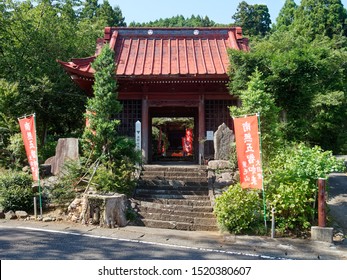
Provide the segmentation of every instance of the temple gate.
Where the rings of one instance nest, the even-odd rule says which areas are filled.
[[[108,43],[115,52],[116,71],[115,75],[118,85],[118,97],[123,106],[123,110],[118,117],[121,121],[118,133],[134,137],[135,125],[136,121],[141,121],[142,127],[142,152],[144,163],[150,163],[157,159],[155,155],[156,146],[152,138],[152,129],[153,120],[157,118],[186,118],[191,119],[193,124],[192,131],[192,154],[189,160],[196,163],[202,163],[205,158],[212,158],[214,153],[212,141],[206,141],[206,132],[216,130],[220,124],[225,123],[232,129],[232,123],[229,112],[228,106],[239,104],[237,98],[229,93],[227,86],[229,79],[227,74],[229,66],[228,49],[234,49],[248,51],[248,40],[242,36],[242,29],[238,27],[226,28],[128,28],[106,27],[103,38],[98,39],[95,54],[89,58],[73,59],[69,62],[59,61],[74,81],[91,96],[94,79],[94,70],[91,65],[103,46]],[[172,142],[179,143],[172,136],[182,137],[183,127],[181,133],[174,124],[166,127]],[[180,155],[176,150],[174,155]]]

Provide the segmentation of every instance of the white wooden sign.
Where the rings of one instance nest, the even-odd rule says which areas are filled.
[[[139,121],[137,121],[135,125],[135,138],[136,146],[136,150],[141,150],[141,122]]]

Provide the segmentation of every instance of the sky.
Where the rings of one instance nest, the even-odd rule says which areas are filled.
[[[233,1],[235,0],[109,0],[111,6],[119,6],[127,24],[133,21],[142,23],[145,22],[154,21],[161,18],[169,18],[178,15],[182,15],[187,18],[194,14],[194,15],[207,16],[216,23],[229,24],[233,22],[232,17],[236,12],[237,6],[242,0]],[[276,22],[275,21],[281,8],[283,7],[285,0],[245,0],[249,4],[263,4],[267,5],[270,13],[272,22]],[[347,8],[347,0],[342,0],[344,7]],[[300,4],[300,0],[296,0],[296,4]]]

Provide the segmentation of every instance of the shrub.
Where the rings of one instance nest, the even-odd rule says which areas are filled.
[[[21,172],[15,172],[11,171],[0,176],[0,204],[4,209],[4,211],[14,210],[12,211],[20,210],[29,211],[33,209],[33,196],[34,194],[31,187],[32,183],[31,176],[25,173]]]
[[[262,201],[257,190],[245,190],[241,188],[240,184],[236,185],[232,186],[220,196],[216,198],[215,202],[216,202],[214,211],[217,217],[218,223],[222,229],[236,234],[254,231],[260,228],[260,224],[262,219]]]
[[[8,189],[11,187],[16,186],[24,188],[29,187],[31,186],[32,182],[31,176],[28,174],[23,172],[19,172],[7,171],[0,175],[0,189]]]
[[[324,151],[317,146],[312,148],[301,143],[289,145],[284,148],[280,149],[276,155],[270,162],[265,175],[266,195],[269,206],[276,208],[276,226],[278,231],[282,232],[296,230],[304,230],[311,226],[316,213],[315,205],[317,189],[317,178],[326,178],[329,173],[334,172],[341,172],[345,170],[344,161],[337,160],[330,151]]]
[[[106,165],[100,165],[97,170],[92,182],[97,185],[96,189],[99,191],[109,193],[115,193],[113,192],[122,193],[127,195],[131,195],[135,186],[135,182],[133,176],[133,163],[123,160],[118,163],[110,163]]]
[[[84,191],[85,185],[79,184],[81,179],[86,172],[85,164],[86,158],[81,157],[79,161],[73,160],[67,160],[64,164],[58,181],[53,183],[50,187],[46,187],[45,190],[46,191],[45,196],[47,200],[56,204],[63,206],[68,203],[69,203],[75,198],[77,189],[80,191]]]
[[[48,138],[43,146],[39,148],[38,153],[39,153],[38,157],[40,161],[41,159],[43,162],[49,158],[55,155],[58,141],[54,140],[53,137],[48,136]]]
[[[68,186],[60,182],[54,185],[51,191],[51,198],[50,198],[52,202],[57,204],[60,205],[64,205],[67,203],[69,203],[75,198],[76,194],[74,190],[71,186]]]

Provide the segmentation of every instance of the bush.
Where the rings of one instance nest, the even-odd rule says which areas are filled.
[[[232,186],[220,196],[216,198],[215,202],[216,202],[214,211],[217,217],[218,223],[222,229],[234,233],[245,233],[259,230],[262,219],[262,200],[259,196],[259,192],[255,190],[245,190],[241,188],[240,184]]]
[[[0,189],[8,189],[11,187],[16,186],[24,188],[29,187],[31,186],[32,182],[31,176],[28,174],[23,172],[19,172],[7,171],[0,175]]]
[[[50,199],[52,202],[62,206],[68,203],[72,203],[70,202],[75,198],[76,194],[73,188],[62,183],[58,183],[54,185],[51,191],[51,197]]]
[[[31,187],[32,183],[31,176],[25,173],[21,172],[15,172],[11,171],[0,176],[0,204],[4,209],[4,211],[14,210],[13,211],[19,210],[30,211],[33,209],[33,196],[34,194]]]
[[[133,191],[135,186],[135,182],[133,176],[133,172],[134,168],[132,163],[125,160],[123,160],[118,163],[114,163],[105,165],[100,165],[97,170],[92,182],[97,185],[96,189],[101,192],[112,193],[116,192],[128,195],[131,195]]]
[[[85,190],[85,184],[79,184],[81,179],[86,172],[85,162],[86,160],[85,158],[81,157],[79,161],[73,160],[67,160],[64,164],[58,181],[53,183],[49,188],[45,187],[45,198],[50,202],[63,206],[68,203],[70,203],[76,196],[76,192],[79,191],[81,192]]]
[[[337,160],[330,151],[324,151],[317,146],[312,148],[302,144],[293,144],[279,150],[276,156],[270,162],[265,175],[266,194],[268,205],[276,209],[276,227],[279,232],[283,233],[287,231],[296,231],[305,230],[310,227],[316,214],[316,209],[317,178],[326,178],[329,173],[334,172],[343,172],[345,168],[343,161]]]
[[[38,153],[39,153],[38,157],[40,161],[44,162],[49,158],[55,155],[58,141],[54,140],[53,137],[49,137],[48,135],[48,138],[44,145],[43,146],[39,148]]]

